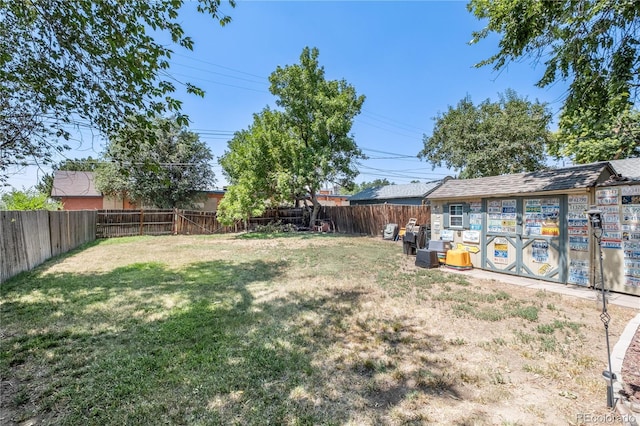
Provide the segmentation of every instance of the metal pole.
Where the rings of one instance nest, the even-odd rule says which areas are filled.
[[[600,315],[600,318],[604,325],[607,350],[608,368],[608,377],[609,381],[607,387],[607,408],[613,408],[615,404],[613,390],[613,384],[614,376],[612,369],[610,350],[610,346],[608,328],[610,317],[607,311],[607,306],[605,290],[605,285],[603,269],[603,260],[601,244],[601,235],[597,236],[597,231],[593,231],[598,244],[599,264],[600,268],[601,284],[602,306],[602,311]]]

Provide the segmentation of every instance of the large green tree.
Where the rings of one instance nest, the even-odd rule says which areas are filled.
[[[472,44],[496,32],[500,37],[498,52],[477,66],[492,64],[496,70],[504,69],[512,61],[528,58],[535,64],[544,62],[544,73],[537,83],[538,87],[546,87],[559,80],[571,82],[560,116],[558,136],[555,143],[550,146],[552,155],[568,156],[579,163],[640,155],[639,123],[637,105],[640,88],[640,3],[636,0],[564,0],[554,1],[470,0],[467,8],[477,17],[487,22],[485,28],[473,34]]]
[[[551,119],[551,114],[544,104],[519,97],[514,91],[510,90],[500,96],[498,102],[492,102],[488,99],[478,105],[474,105],[469,95],[461,100],[456,107],[449,107],[447,112],[436,117],[432,136],[423,136],[424,149],[419,152],[418,156],[431,162],[433,167],[445,165],[458,171],[460,178],[471,178],[537,170],[544,167],[545,148],[552,138],[548,129]]]
[[[282,112],[265,108],[261,113],[255,114],[253,122],[248,129],[237,132],[228,144],[229,150],[219,158],[219,162],[230,185],[218,208],[218,217],[224,223],[230,223],[237,220],[245,220],[253,216],[260,216],[268,206],[276,206],[282,203],[291,202],[305,194],[296,193],[295,176],[290,175],[290,169],[296,158],[295,145],[288,137]]]
[[[69,138],[72,126],[91,127],[107,135],[120,129],[123,124],[122,117],[138,114],[140,123],[149,126],[153,116],[172,111],[180,123],[186,124],[186,117],[179,114],[181,102],[172,96],[176,88],[167,70],[174,46],[193,50],[193,40],[185,34],[179,14],[184,0],[99,0],[32,0],[28,1],[0,0],[0,135],[0,179],[5,179],[8,167],[34,161],[51,162],[51,153],[67,148],[64,140]],[[198,0],[197,9],[224,24],[231,19],[220,12],[221,0]],[[201,89],[186,83],[187,92],[204,95]],[[233,8],[235,0],[229,0]]]
[[[270,92],[277,97],[278,111],[265,110],[254,116],[254,123],[247,132],[242,132],[230,142],[228,158],[220,163],[230,177],[232,185],[243,185],[244,189],[231,189],[246,194],[258,194],[267,199],[283,199],[287,197],[293,201],[302,196],[307,197],[314,206],[309,219],[314,222],[321,207],[316,197],[324,182],[330,182],[343,186],[350,186],[358,172],[354,161],[365,157],[350,134],[355,116],[359,114],[365,97],[358,96],[355,89],[344,80],[326,80],[324,70],[318,61],[319,49],[306,47],[302,52],[299,64],[279,67],[270,75]],[[234,151],[246,149],[257,154],[247,157],[248,164],[237,168],[237,163],[242,161]],[[271,151],[265,154],[259,144],[267,138],[272,146]],[[269,194],[262,194],[261,189],[266,189]],[[250,148],[239,148],[246,144]]]
[[[189,208],[202,198],[202,192],[210,189],[214,182],[214,174],[211,168],[212,154],[207,145],[199,139],[198,135],[180,126],[173,120],[163,118],[154,120],[153,128],[137,128],[135,124],[122,130],[109,142],[104,157],[105,162],[96,170],[96,188],[107,195],[127,196],[132,200],[141,204],[149,204],[159,208]],[[135,149],[130,143],[135,141]]]

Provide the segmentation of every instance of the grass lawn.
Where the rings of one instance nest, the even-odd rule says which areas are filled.
[[[417,424],[500,425],[581,424],[581,419],[607,415],[605,382],[600,377],[606,366],[606,350],[599,306],[591,302],[491,281],[476,281],[444,271],[420,269],[413,266],[414,257],[403,255],[401,244],[364,237],[304,234],[145,237],[103,240],[56,259],[0,285],[0,424],[112,425],[169,424],[207,425],[224,424],[338,424],[342,425]],[[636,311],[610,305],[612,345]]]

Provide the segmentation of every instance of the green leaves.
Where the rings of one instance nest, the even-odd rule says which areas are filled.
[[[138,113],[150,122],[153,117],[169,111],[178,113],[182,103],[171,95],[177,90],[173,83],[163,78],[162,71],[168,69],[172,46],[156,41],[156,37],[168,36],[176,45],[193,50],[193,40],[186,35],[179,18],[179,9],[184,6],[183,0],[131,1],[50,0],[16,1],[0,0],[0,154],[0,178],[5,177],[7,166],[25,163],[27,157],[39,157],[46,162],[55,148],[64,148],[57,138],[69,138],[69,124],[89,126],[108,136],[119,132],[125,125],[123,118]],[[198,10],[211,16],[221,24],[229,23],[230,17],[220,14],[221,0],[198,0]],[[187,92],[203,96],[203,91],[187,83]],[[9,114],[16,109],[19,114]]]
[[[152,126],[146,126],[144,118],[138,122],[132,117],[131,124],[110,141],[105,156],[107,162],[97,170],[96,187],[102,192],[108,195],[126,196],[141,204],[148,204],[160,208],[189,208],[199,201],[203,191],[210,190],[215,181],[210,163],[213,159],[213,155],[205,143],[201,142],[197,134],[188,131],[177,124],[175,120],[163,119],[155,119]]]
[[[21,191],[13,189],[12,191],[4,194],[0,197],[0,210],[57,210],[62,209],[62,204],[54,201],[48,198],[48,194],[42,193],[35,190],[23,190]]]
[[[235,212],[228,217],[247,217],[253,209],[264,208],[265,203],[276,205],[286,200],[293,202],[309,197],[314,205],[311,221],[319,209],[316,194],[324,182],[331,182],[344,186],[350,185],[357,174],[354,161],[364,156],[349,133],[356,115],[360,113],[365,96],[357,96],[355,89],[344,81],[327,81],[324,77],[324,69],[318,63],[319,50],[306,47],[300,57],[300,64],[278,67],[269,77],[271,85],[270,90],[277,98],[276,103],[282,110],[274,111],[267,108],[254,116],[254,122],[248,129],[237,133],[233,140],[229,142],[229,151],[219,160],[232,186],[244,186],[244,190],[233,188],[234,200],[223,198],[220,213]],[[239,194],[253,194],[243,198]]]
[[[529,58],[533,63],[544,62],[545,70],[537,85],[544,88],[558,80],[570,81],[569,91],[564,103],[560,120],[560,131],[554,153],[572,157],[575,162],[589,162],[640,154],[639,140],[629,140],[625,134],[613,130],[617,122],[637,113],[635,107],[640,91],[640,3],[634,0],[606,0],[554,1],[550,2],[501,0],[497,1],[471,0],[467,7],[479,19],[486,19],[487,25],[483,30],[473,33],[473,44],[495,32],[501,35],[499,52],[476,66],[493,64],[495,69],[501,69],[514,59]],[[624,148],[630,141],[631,149]],[[620,140],[612,143],[611,138]]]
[[[636,110],[627,110],[608,121],[602,122],[595,116],[594,112],[587,109],[578,109],[571,115],[567,112],[562,114],[561,129],[554,141],[550,146],[550,154],[557,156],[572,156],[579,163],[586,163],[605,160],[632,157],[640,155],[640,112]],[[586,121],[592,121],[592,125],[585,125]]]
[[[537,170],[544,167],[545,148],[552,138],[548,128],[551,119],[551,115],[544,104],[530,102],[524,98],[519,98],[515,91],[510,90],[500,97],[499,102],[493,103],[488,99],[475,107],[469,96],[461,100],[455,108],[450,106],[447,112],[435,118],[435,124],[432,136],[423,136],[424,149],[417,155],[431,162],[434,167],[443,165],[459,170],[461,178],[471,178]]]

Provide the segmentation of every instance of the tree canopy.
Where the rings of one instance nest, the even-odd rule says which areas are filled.
[[[225,224],[262,214],[268,206],[276,206],[284,202],[291,202],[305,195],[298,192],[295,182],[295,176],[291,176],[290,169],[296,158],[295,145],[287,137],[283,113],[266,108],[261,113],[255,114],[253,122],[248,129],[237,132],[228,144],[229,150],[219,158],[219,162],[230,185],[218,208],[218,216]]]
[[[172,95],[177,87],[167,73],[173,45],[192,50],[194,42],[185,32],[178,14],[184,0],[133,0],[129,1],[109,0],[96,1],[84,0],[38,0],[26,1],[0,0],[0,128],[0,179],[5,179],[8,167],[34,161],[51,162],[53,152],[64,150],[72,128],[92,127],[107,136],[123,127],[122,117],[137,115],[140,125],[150,125],[152,117],[171,111],[182,125],[188,119],[179,113],[181,102]],[[198,0],[197,11],[210,15],[224,25],[231,19],[220,12],[221,0]],[[203,96],[203,91],[187,82],[186,91]],[[229,0],[230,6],[234,6],[236,0]]]
[[[324,70],[318,63],[319,50],[305,47],[301,55],[299,64],[279,67],[269,76],[271,93],[277,97],[276,104],[280,110],[266,109],[255,115],[253,124],[245,131],[238,132],[229,144],[229,151],[221,158],[220,162],[231,183],[228,193],[239,197],[224,197],[219,210],[230,217],[239,216],[244,217],[263,200],[280,201],[287,199],[293,202],[301,198],[308,198],[314,206],[310,221],[315,221],[320,205],[316,197],[319,190],[326,181],[343,186],[350,186],[358,173],[355,164],[356,159],[365,158],[350,133],[355,116],[359,114],[365,97],[358,96],[354,88],[344,80],[326,80]],[[237,203],[235,209],[231,209],[231,200],[250,200],[249,204],[240,209],[241,203]]]
[[[198,135],[181,127],[173,120],[163,118],[154,120],[154,129],[136,128],[134,124],[122,130],[109,142],[104,157],[105,162],[96,170],[96,188],[106,195],[126,196],[137,203],[152,205],[158,208],[189,208],[202,197],[202,192],[210,189],[215,182],[210,163],[213,159],[213,155],[205,143],[200,141]],[[131,141],[135,141],[135,149],[131,145]]]
[[[533,103],[519,96],[510,89],[496,102],[492,102],[488,99],[475,106],[469,96],[461,100],[456,107],[449,106],[447,113],[436,116],[433,135],[423,137],[424,148],[419,152],[418,156],[431,162],[434,168],[443,164],[458,171],[460,178],[473,178],[536,170],[544,167],[545,148],[552,138],[548,127],[552,117],[545,104],[537,102]]]
[[[639,121],[637,107],[640,85],[640,3],[636,0],[524,1],[496,0],[470,0],[467,8],[478,18],[487,21],[485,28],[473,34],[472,44],[494,33],[500,34],[499,51],[477,65],[492,64],[497,71],[507,66],[512,61],[528,57],[535,63],[544,61],[544,73],[537,83],[538,87],[546,87],[559,80],[569,81],[570,85],[561,113],[557,141],[550,146],[550,152],[557,156],[568,156],[579,163],[640,155]]]

